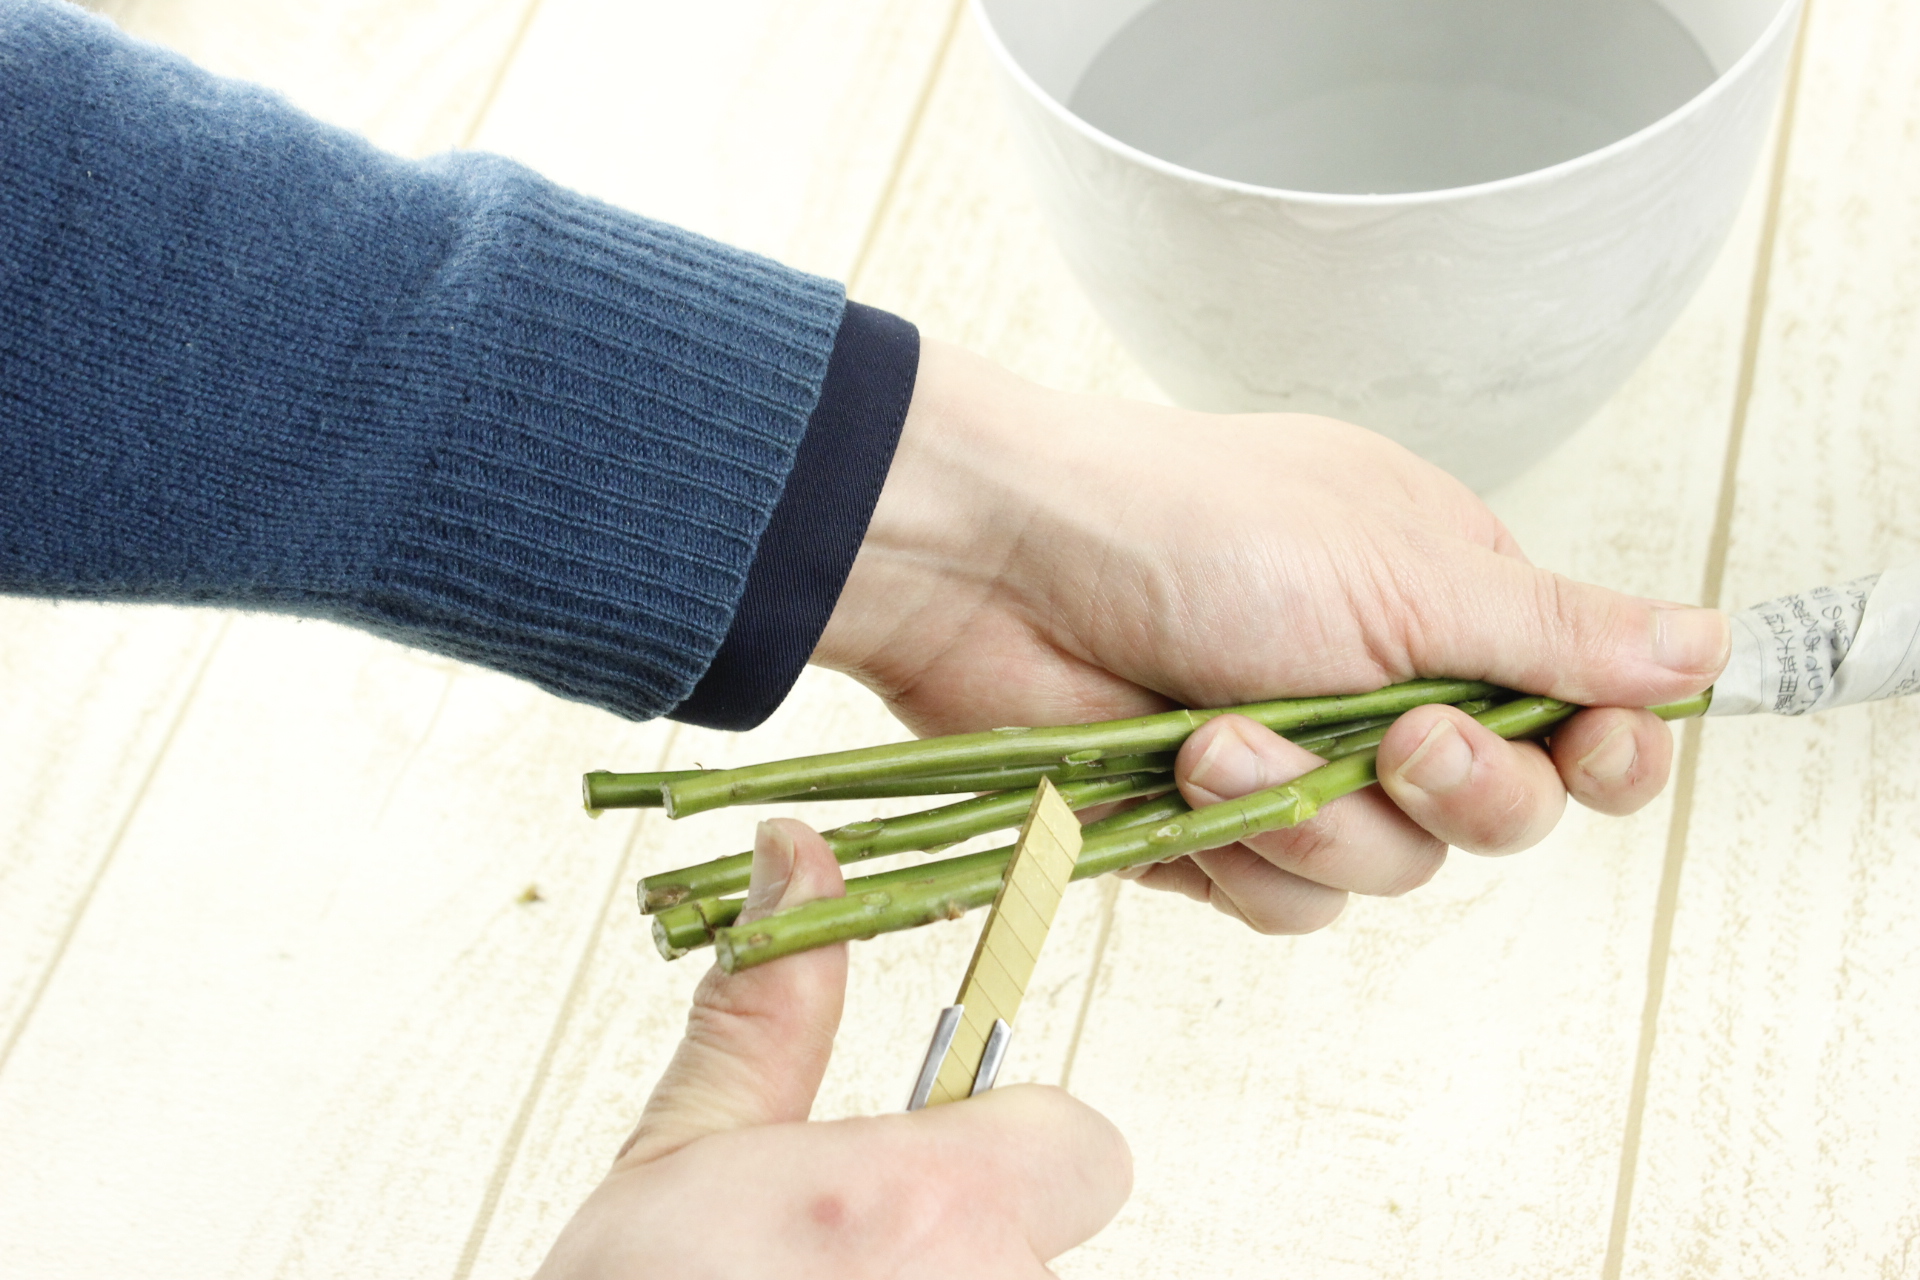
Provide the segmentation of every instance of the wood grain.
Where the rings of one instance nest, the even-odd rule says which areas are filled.
[[[1029,195],[1012,134],[991,80],[986,55],[969,20],[951,47],[869,254],[850,284],[854,295],[912,318],[927,336],[959,343],[1049,387],[1166,401],[1127,355],[1077,288]]]
[[[129,608],[5,599],[0,601],[0,797],[0,1003],[0,1072],[71,934],[72,926],[113,853],[221,633],[223,618],[205,611]]]
[[[430,1270],[456,1252],[488,1176],[487,1160],[530,1072],[631,837],[632,817],[589,824],[579,815],[575,755],[587,750],[639,756],[662,732],[554,701],[531,687],[319,625],[256,618],[237,621],[201,685],[0,1084],[0,1230],[10,1271],[141,1274],[157,1250],[184,1274]]]
[[[1912,1276],[1920,1273],[1920,1027],[1912,997],[1920,955],[1913,924],[1920,885],[1920,704],[1910,699],[1788,721],[1769,717],[1707,724],[1663,1006],[1659,1014],[1624,1273],[1636,1277]],[[1815,0],[1728,546],[1724,605],[1739,607],[1800,586],[1837,581],[1920,555],[1920,135],[1920,12],[1898,2],[1844,4]]]
[[[105,0],[92,6],[135,36],[172,48],[215,73],[269,85],[304,111],[367,136],[380,146],[407,155],[426,155],[466,144],[494,91],[507,58],[540,0],[331,0],[325,4],[302,4],[289,0]]]
[[[834,278],[846,280],[874,218],[958,5],[952,0],[735,0],[703,4],[609,3],[605,0],[544,0],[473,144],[524,160],[547,175],[597,197]]]

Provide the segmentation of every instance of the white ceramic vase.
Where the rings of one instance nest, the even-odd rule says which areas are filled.
[[[974,0],[976,16],[997,61],[1043,208],[1074,273],[1127,348],[1178,403],[1216,411],[1287,410],[1331,414],[1384,432],[1483,491],[1516,474],[1566,438],[1606,400],[1669,327],[1721,247],[1756,166],[1797,30],[1800,0],[1661,0],[1712,63],[1712,84],[1661,119],[1602,148],[1525,174],[1446,190],[1373,195],[1289,191],[1214,177],[1147,154],[1087,124],[1065,106],[1100,49],[1152,0]]]

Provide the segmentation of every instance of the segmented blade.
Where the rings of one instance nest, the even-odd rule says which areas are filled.
[[[956,1001],[964,1010],[927,1102],[933,1105],[969,1097],[996,1019],[1012,1024],[1083,843],[1078,819],[1050,781],[1042,780]]]

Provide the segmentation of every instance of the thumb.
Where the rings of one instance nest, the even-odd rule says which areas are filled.
[[[1465,547],[1447,571],[1423,575],[1407,594],[1411,661],[1417,671],[1487,681],[1580,704],[1643,707],[1692,696],[1711,684],[1727,663],[1731,644],[1729,620],[1720,610],[1690,607],[1628,596],[1539,569],[1522,560],[1479,547]]]
[[[829,1059],[842,1010],[847,972],[845,944],[801,953],[734,975],[713,967],[697,988],[684,1037],[615,1166],[646,1164],[711,1133],[806,1119]],[[750,883],[740,923],[746,923],[788,906],[845,892],[841,869],[822,837],[797,820],[777,819],[761,823],[756,833]]]

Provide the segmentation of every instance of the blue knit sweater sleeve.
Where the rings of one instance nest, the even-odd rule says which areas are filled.
[[[842,287],[572,194],[505,160],[472,153],[405,162],[300,114],[269,92],[214,77],[79,10],[41,0],[0,0],[0,592],[99,599],[205,602],[334,618],[499,668],[634,717],[666,713],[688,697],[723,641],[816,402],[845,308]]]

